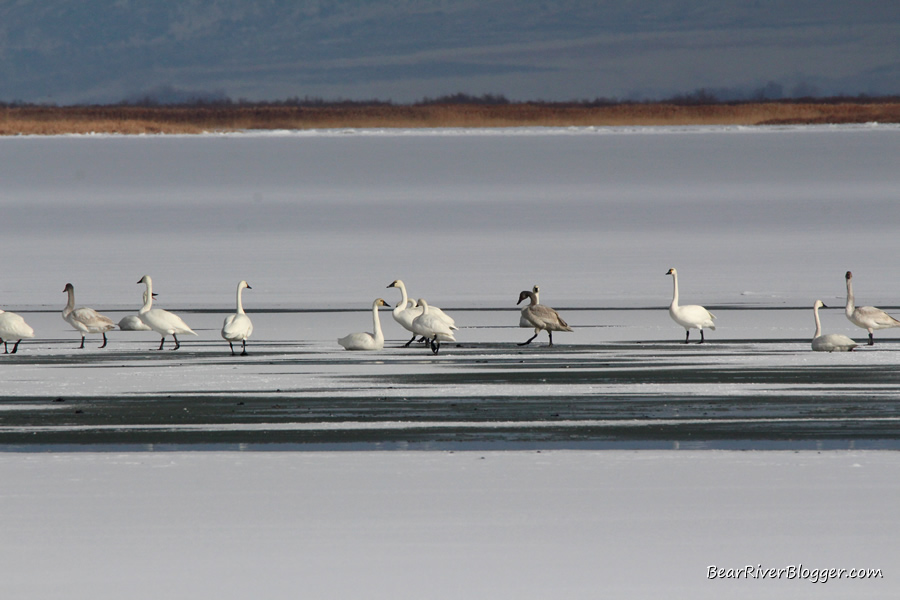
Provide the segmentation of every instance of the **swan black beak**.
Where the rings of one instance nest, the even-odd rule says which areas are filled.
[[[828,306],[823,303],[822,306],[824,308],[828,308]]]
[[[154,298],[156,298],[158,295],[159,294],[154,292],[150,295]]]

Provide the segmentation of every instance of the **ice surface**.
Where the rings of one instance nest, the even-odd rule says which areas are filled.
[[[210,453],[0,454],[0,530],[0,594],[5,598],[96,600],[120,598],[359,598],[500,599],[691,598],[696,600],[730,598],[896,598],[895,569],[900,560],[896,538],[900,454],[885,452],[546,452]],[[709,565],[728,568],[882,569],[882,577],[813,583],[808,579],[707,580]]]
[[[900,126],[327,131],[126,137],[86,136],[0,138],[0,308],[22,313],[38,333],[13,356],[0,356],[0,436],[44,434],[42,424],[59,431],[120,431],[125,436],[183,430],[292,436],[314,431],[452,435],[460,428],[537,436],[552,428],[560,435],[685,425],[689,434],[749,422],[790,441],[791,433],[845,430],[842,448],[867,439],[873,428],[895,440],[898,388],[894,372],[897,331],[878,331],[876,346],[843,356],[809,352],[813,300],[843,306],[845,270],[854,271],[857,301],[897,311],[900,283],[889,268],[899,251]],[[0,595],[4,598],[502,598],[894,598],[899,458],[895,452],[613,452],[210,452],[0,453]],[[421,348],[398,349],[408,336],[383,312],[388,348],[376,355],[345,353],[335,338],[369,328],[372,299],[399,300],[386,284],[404,278],[412,293],[456,313],[462,346],[433,357]],[[66,281],[75,284],[77,301],[118,319],[139,307],[144,273],[153,275],[159,306],[177,311],[199,332],[176,353],[154,351],[159,339],[141,332],[114,332],[108,349],[75,350],[80,339],[60,318]],[[554,336],[559,348],[519,348],[517,292],[539,283],[544,302],[561,310],[576,332]],[[707,581],[708,566],[781,568],[800,564],[809,568],[883,568],[884,579],[815,583],[793,580]],[[679,268],[682,299],[715,309],[719,327],[705,347],[679,345],[684,333],[666,315],[672,284],[664,273]],[[252,284],[243,301],[255,325],[248,359],[232,360],[218,332],[241,278]],[[863,337],[837,310],[823,312],[824,331]],[[499,419],[459,416],[488,398]],[[221,406],[239,415],[188,414]],[[669,447],[694,447],[662,435]]]

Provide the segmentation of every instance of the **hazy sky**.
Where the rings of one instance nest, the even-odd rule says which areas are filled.
[[[563,1],[539,0],[204,0],[150,3],[143,0],[0,0],[0,100],[61,103],[114,101],[165,88],[224,95],[233,99],[274,100],[295,97],[381,99],[405,102],[459,92],[501,94],[513,99],[652,98],[692,92],[700,88],[751,94],[769,84],[770,94],[900,94],[900,4],[895,0],[574,0]]]

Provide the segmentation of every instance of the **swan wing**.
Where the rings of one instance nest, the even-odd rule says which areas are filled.
[[[235,313],[228,316],[224,321],[221,333],[222,337],[229,341],[239,341],[248,339],[252,333],[253,329],[252,322],[246,314],[239,313]]]
[[[0,339],[11,339],[34,338],[34,330],[25,321],[23,317],[15,313],[7,312],[0,312]]]
[[[812,340],[812,349],[816,351],[833,352],[846,352],[851,351],[859,345],[853,339],[841,334],[828,334],[819,336]]]
[[[86,331],[90,333],[100,333],[114,329],[116,325],[110,318],[103,315],[91,308],[81,307],[73,310],[69,315],[67,319],[77,329]]]
[[[350,334],[337,340],[339,344],[347,350],[379,350],[383,348],[383,341],[379,344],[374,335],[366,332],[361,332]]]
[[[874,329],[897,327],[900,326],[900,321],[892,317],[884,311],[878,308],[871,306],[864,306],[855,308],[850,319],[857,325],[866,328],[870,327]]]
[[[522,311],[522,317],[534,327],[540,329],[554,331],[573,331],[568,325],[560,316],[557,311],[548,306],[536,304],[525,307]]]

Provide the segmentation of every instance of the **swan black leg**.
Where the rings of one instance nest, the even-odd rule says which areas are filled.
[[[688,343],[690,332],[689,328],[686,332],[685,344],[689,344]]]
[[[699,343],[703,344],[705,340],[704,336],[704,333],[702,329],[700,329],[700,331],[701,339]]]
[[[433,353],[433,354],[437,355],[439,351],[440,347],[440,343],[437,339],[436,336],[434,339],[430,340],[430,346]]]
[[[415,333],[413,336],[403,347],[409,347],[412,342],[416,340],[417,335]]]
[[[9,353],[12,354],[16,354],[17,352],[18,347],[21,340],[18,340],[15,344],[13,350]]]
[[[175,346],[173,349],[173,351],[178,349],[180,348],[180,344],[178,340],[177,341],[177,337],[174,333],[173,336],[173,338],[175,342]]]
[[[243,356],[247,356],[246,345],[246,340],[242,340],[242,351],[241,355]]]
[[[83,349],[84,347],[85,340],[85,336],[83,335],[82,337],[81,344],[79,348],[79,349]]]
[[[8,350],[6,341],[0,339],[0,343],[1,341],[4,345],[4,353],[7,354],[8,354]]]
[[[516,345],[523,346],[530,344],[532,340],[533,340],[537,337],[538,333],[536,332],[533,336],[526,341],[522,343]]]
[[[228,341],[230,349],[231,349],[231,355],[234,356],[235,354],[235,352],[231,341]]]
[[[107,338],[105,332],[102,333],[103,339],[103,344],[98,348],[105,348],[107,344]]]
[[[552,347],[553,346],[552,337],[552,332],[549,330],[548,329],[549,342],[548,346]]]
[[[868,335],[869,335],[869,340],[868,345],[873,346],[874,344],[874,338],[873,333],[870,332]]]
[[[164,335],[161,339],[160,345],[158,349],[158,350],[162,350],[163,348],[164,343],[165,339],[165,337]]]

